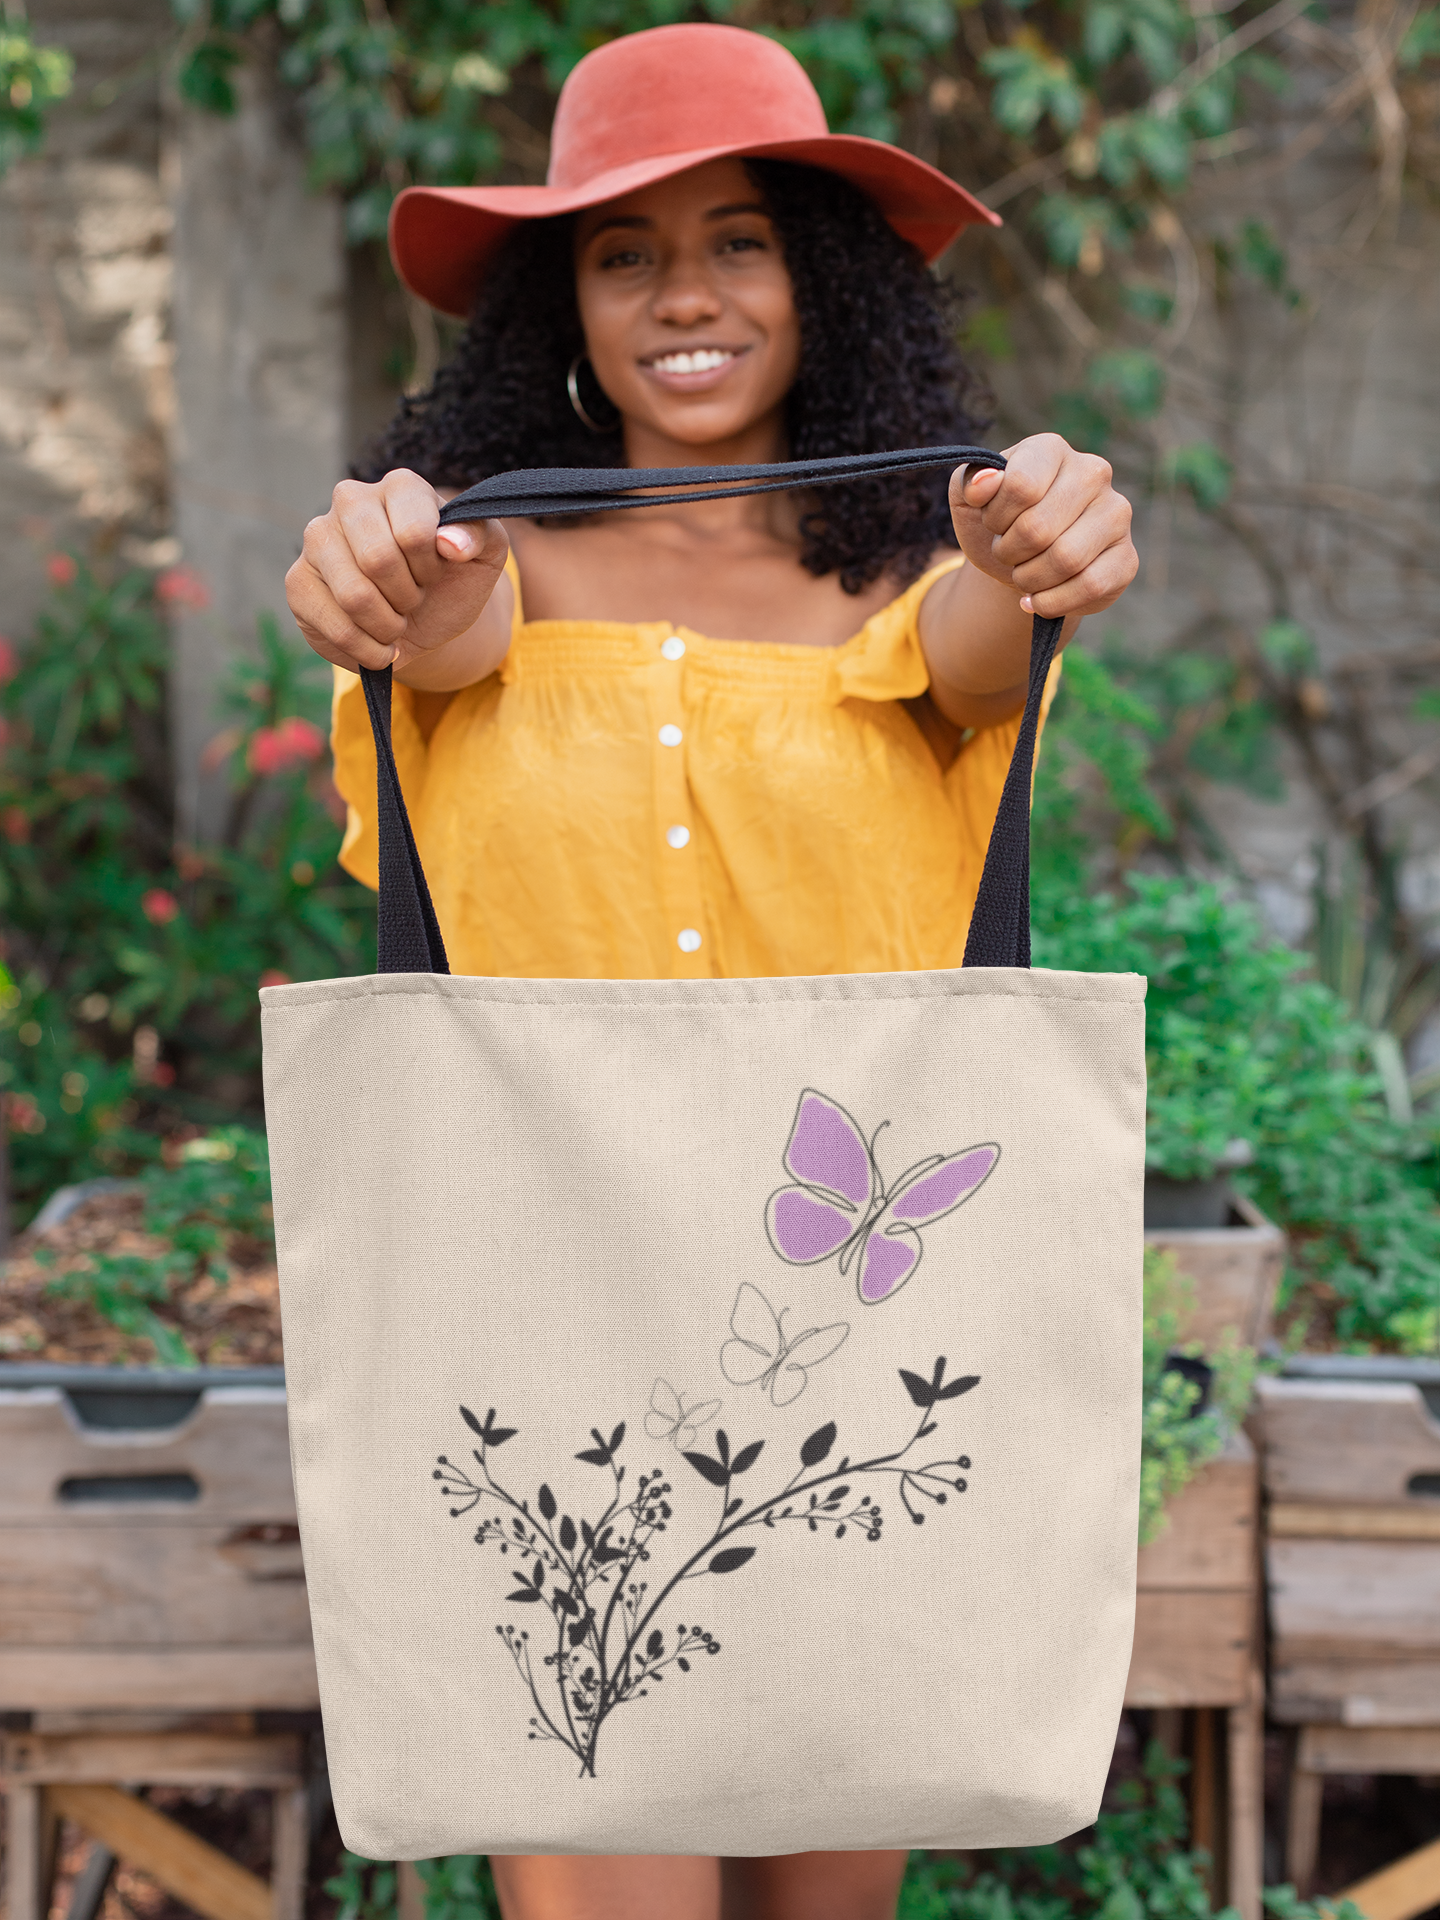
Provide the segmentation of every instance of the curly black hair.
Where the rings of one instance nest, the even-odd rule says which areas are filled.
[[[792,163],[752,159],[745,162],[767,202],[790,274],[801,331],[801,370],[786,402],[791,456],[800,459],[973,441],[990,422],[989,396],[958,355],[956,299],[860,189],[828,171]],[[351,470],[356,478],[373,481],[399,465],[415,469],[437,487],[466,487],[490,475],[521,467],[624,465],[619,422],[606,434],[591,433],[577,418],[567,395],[566,370],[585,345],[574,292],[573,215],[517,224],[495,259],[458,348],[426,393],[404,400],[396,416]],[[937,544],[955,544],[943,474],[914,473],[827,487],[801,521],[801,563],[816,576],[837,572],[844,591],[854,594],[888,570],[904,584],[922,572]],[[582,397],[596,417],[605,417],[605,400],[592,381]]]

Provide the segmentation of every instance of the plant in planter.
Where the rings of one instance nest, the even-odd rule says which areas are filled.
[[[1255,1353],[1232,1338],[1222,1341],[1201,1361],[1197,1342],[1182,1342],[1185,1325],[1192,1317],[1191,1282],[1168,1252],[1149,1246],[1145,1256],[1144,1299],[1142,1452],[1139,1521],[1139,1544],[1146,1545],[1164,1531],[1166,1506],[1205,1464],[1220,1455],[1230,1435],[1242,1422],[1250,1401],[1257,1365]]]
[[[1135,874],[1123,893],[1087,896],[1073,889],[1042,891],[1036,909],[1036,956],[1042,965],[1084,970],[1141,972],[1147,976],[1147,1171],[1151,1182],[1233,1180],[1239,1204],[1259,1203],[1290,1235],[1291,1265],[1282,1299],[1323,1338],[1421,1352],[1433,1349],[1440,1329],[1440,1214],[1435,1205],[1437,1141],[1432,1127],[1393,1118],[1368,1033],[1333,990],[1305,975],[1308,959],[1267,936],[1252,909],[1205,882]]]

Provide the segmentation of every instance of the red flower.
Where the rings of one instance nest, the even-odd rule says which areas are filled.
[[[22,1093],[8,1093],[3,1096],[4,1114],[8,1130],[12,1134],[33,1134],[44,1131],[46,1123],[33,1096]]]
[[[76,577],[78,569],[75,560],[70,555],[58,552],[50,555],[46,562],[47,575],[52,584],[62,588],[72,584]]]
[[[13,643],[4,637],[0,637],[0,684],[4,684],[14,677],[19,665],[18,653]]]
[[[292,716],[272,728],[262,727],[252,736],[247,752],[247,764],[252,772],[265,776],[273,775],[293,766],[313,762],[325,751],[325,738],[318,728],[303,718]]]
[[[28,843],[31,837],[31,820],[23,809],[17,806],[12,806],[4,809],[0,816],[0,832],[3,832],[5,839],[13,845]]]
[[[173,1084],[176,1078],[176,1070],[171,1064],[161,1061],[155,1064],[151,1071],[150,1078],[153,1084],[160,1087],[167,1087]]]
[[[291,983],[291,976],[278,969],[271,968],[263,971],[259,978],[258,984],[262,988],[282,985]]]
[[[174,895],[165,889],[152,888],[142,896],[141,909],[147,919],[157,926],[162,926],[173,920],[181,909]]]
[[[211,603],[210,591],[203,577],[191,568],[180,565],[171,568],[157,576],[154,584],[156,596],[163,604],[199,611],[207,610]]]

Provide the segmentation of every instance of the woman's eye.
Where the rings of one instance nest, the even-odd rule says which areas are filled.
[[[641,264],[643,257],[637,249],[621,249],[603,256],[600,263],[602,269],[618,268],[622,269]]]
[[[748,235],[737,235],[729,238],[721,243],[720,252],[736,252],[746,250],[765,250],[765,243],[758,236]]]

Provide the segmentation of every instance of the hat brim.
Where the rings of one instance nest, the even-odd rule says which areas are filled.
[[[552,217],[598,205],[716,159],[735,157],[787,159],[834,171],[870,195],[893,227],[929,260],[937,259],[967,224],[1001,225],[1001,218],[941,172],[899,148],[857,135],[829,135],[771,143],[716,146],[650,157],[596,176],[580,187],[412,187],[399,194],[392,208],[389,229],[390,254],[402,282],[440,312],[467,319],[488,260],[507,234],[519,221]]]

